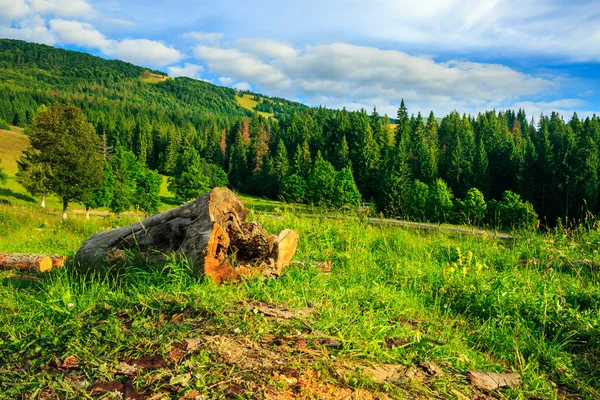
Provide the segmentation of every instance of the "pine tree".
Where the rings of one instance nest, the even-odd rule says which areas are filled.
[[[287,149],[282,139],[280,139],[277,145],[274,160],[273,171],[273,175],[275,180],[278,193],[281,193],[282,184],[285,178],[288,174],[289,168],[289,161]]]
[[[128,210],[132,207],[136,181],[135,180],[139,168],[139,164],[135,156],[132,152],[128,151],[121,147],[117,147],[114,155],[109,161],[112,172],[113,181],[112,192],[112,197],[109,206],[110,211],[118,215]]]
[[[396,143],[400,143],[403,139],[407,143],[409,143],[411,132],[410,120],[407,109],[405,105],[403,98],[401,104],[398,110],[397,115],[397,119],[398,121],[395,132],[395,139]]]
[[[319,152],[317,155],[313,168],[307,180],[308,195],[309,201],[315,204],[332,204],[335,194],[334,190],[336,173],[334,167],[329,162],[325,161]]]
[[[310,151],[309,146],[307,141],[304,141],[301,147],[299,144],[294,155],[292,169],[292,173],[302,177],[306,179],[311,171],[312,163]]]
[[[395,149],[395,153],[391,158],[389,169],[381,171],[380,188],[378,196],[376,197],[378,209],[389,216],[398,216],[405,215],[406,211],[405,206],[406,197],[411,185],[411,174],[409,160],[408,138],[399,141]]]
[[[333,187],[332,204],[339,207],[346,206],[358,206],[361,201],[361,195],[355,183],[352,173],[351,168],[346,167],[336,173]]]
[[[190,147],[180,155],[173,177],[169,178],[168,188],[179,199],[183,201],[188,201],[194,199],[211,190],[209,177],[204,174],[202,162],[201,158],[196,148]]]

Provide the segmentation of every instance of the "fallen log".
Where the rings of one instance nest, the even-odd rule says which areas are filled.
[[[277,236],[268,233],[256,222],[245,222],[247,211],[240,199],[232,192],[225,188],[216,188],[194,201],[123,228],[97,233],[85,242],[75,256],[75,262],[84,268],[96,270],[108,267],[125,267],[137,263],[156,265],[164,264],[169,258],[183,256],[189,261],[196,275],[205,275],[217,283],[239,280],[245,277],[260,275],[279,276],[290,263],[298,245],[298,233],[288,229],[283,231]]]
[[[64,263],[66,259],[64,256],[54,255],[24,254],[10,254],[0,253],[0,270],[14,270],[26,272],[46,272],[50,271],[54,268],[60,268]]]

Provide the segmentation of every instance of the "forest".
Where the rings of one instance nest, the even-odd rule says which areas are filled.
[[[2,39],[0,43],[0,123],[24,127],[29,131],[40,107],[57,103],[74,106],[82,110],[98,139],[98,151],[104,155],[105,172],[121,168],[123,174],[109,173],[99,186],[110,184],[111,188],[135,184],[146,176],[150,186],[155,185],[157,173],[169,176],[169,188],[184,202],[213,186],[226,185],[244,193],[333,207],[356,206],[362,202],[386,216],[421,221],[487,224],[496,227],[532,227],[583,220],[598,212],[600,191],[600,119],[596,116],[582,120],[577,116],[547,115],[527,116],[523,110],[489,111],[474,115],[465,115],[455,111],[440,119],[433,114],[409,113],[409,106],[402,101],[394,120],[379,114],[376,109],[355,111],[308,107],[281,99],[264,97],[256,111],[274,112],[273,118],[266,118],[239,105],[234,90],[187,78],[178,78],[152,83],[143,80],[145,69],[118,61],[111,61],[85,54],[19,41]],[[117,204],[111,199],[105,199],[103,204],[90,203],[90,207],[108,205],[116,212],[144,207],[132,201]]]

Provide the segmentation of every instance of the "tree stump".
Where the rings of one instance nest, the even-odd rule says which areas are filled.
[[[75,262],[86,268],[94,270],[108,266],[126,266],[136,262],[152,265],[162,265],[173,255],[187,257],[196,275],[205,275],[217,283],[239,280],[245,277],[260,275],[279,276],[290,263],[298,245],[298,234],[294,231],[286,229],[277,236],[268,233],[256,222],[245,222],[247,211],[239,198],[227,188],[216,188],[194,201],[123,228],[97,233],[85,242],[75,256]]]

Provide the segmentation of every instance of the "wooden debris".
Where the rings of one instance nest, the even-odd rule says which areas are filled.
[[[279,319],[291,319],[300,317],[304,318],[308,317],[313,314],[315,310],[310,308],[305,308],[293,309],[285,306],[272,304],[262,303],[254,303],[246,306],[246,309],[256,314],[262,314],[268,317],[271,317]]]
[[[469,371],[467,375],[471,383],[481,389],[492,391],[504,387],[515,387],[519,385],[521,377],[516,373],[508,373],[500,374],[482,371]]]
[[[178,208],[159,214],[127,227],[98,233],[86,241],[76,254],[75,262],[92,270],[108,266],[126,266],[136,262],[157,265],[163,264],[172,256],[183,256],[189,261],[196,275],[206,275],[217,283],[240,280],[246,277],[260,275],[278,277],[289,264],[298,246],[298,234],[294,231],[286,229],[277,236],[268,233],[256,222],[244,222],[248,212],[239,198],[227,188],[216,188],[197,199]]]
[[[25,272],[46,272],[50,271],[54,268],[59,268],[64,264],[66,257],[58,255],[21,254],[14,254],[0,253],[0,270],[13,270]]]

